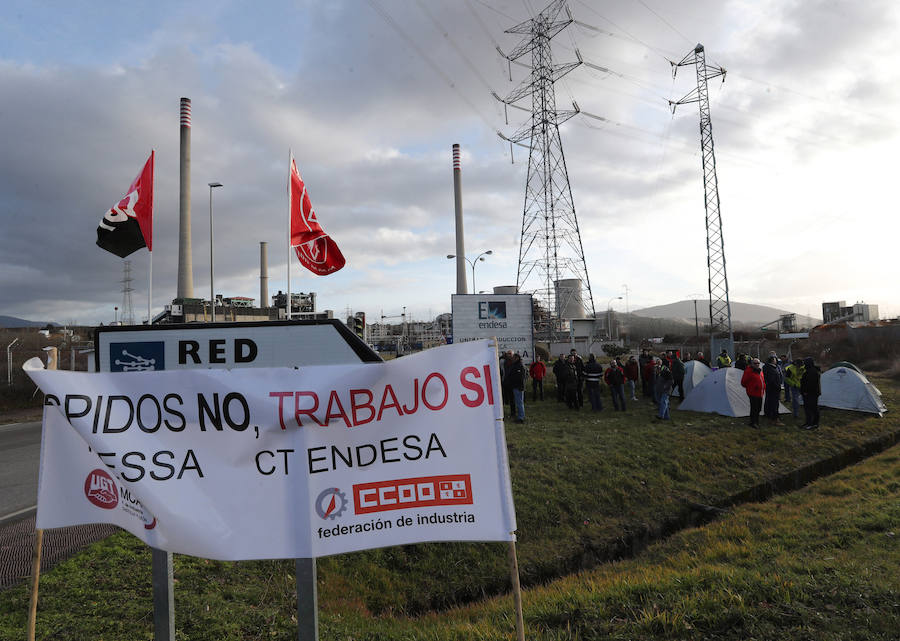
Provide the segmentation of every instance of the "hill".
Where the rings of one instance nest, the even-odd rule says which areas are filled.
[[[39,327],[43,327],[49,324],[45,321],[32,321],[10,316],[0,315],[0,327],[7,328]],[[52,325],[56,325],[56,323],[49,323]]]
[[[793,312],[768,306],[731,301],[732,322],[757,328],[765,324],[778,320],[781,315]],[[683,300],[671,304],[655,306],[631,311],[632,315],[650,318],[662,318],[687,322],[693,325],[695,317],[694,300]],[[700,323],[708,322],[709,306],[708,299],[697,300],[696,308]],[[798,328],[808,328],[822,323],[820,319],[797,314],[796,320]]]

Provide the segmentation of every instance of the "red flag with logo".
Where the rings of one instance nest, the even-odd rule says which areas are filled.
[[[307,190],[297,168],[295,160],[291,154],[290,165],[289,194],[290,200],[290,241],[301,264],[316,275],[326,275],[340,270],[345,264],[345,260],[335,241],[323,230],[312,207]]]
[[[146,247],[152,252],[153,185],[155,152],[151,151],[150,156],[139,174],[130,185],[126,194],[119,202],[107,211],[97,228],[97,245],[104,249],[124,258],[140,248]]]

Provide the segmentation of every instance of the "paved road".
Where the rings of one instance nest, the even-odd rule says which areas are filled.
[[[35,506],[37,497],[41,428],[40,421],[0,426],[0,522],[6,516],[27,508]]]

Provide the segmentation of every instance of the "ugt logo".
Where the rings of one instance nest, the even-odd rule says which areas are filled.
[[[482,301],[478,303],[478,319],[507,319],[506,302],[502,301]]]
[[[114,509],[118,503],[118,493],[116,484],[110,475],[105,471],[101,469],[94,469],[85,480],[84,489],[85,496],[92,504],[103,509]]]

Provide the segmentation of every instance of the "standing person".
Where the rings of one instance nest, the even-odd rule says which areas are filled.
[[[511,350],[507,350],[500,358],[501,390],[504,404],[509,404],[512,409],[513,406],[513,402],[511,390],[507,376],[513,363],[513,354]]]
[[[624,383],[625,379],[623,370],[614,359],[606,370],[605,381],[610,390],[615,411],[625,411],[625,406]]]
[[[766,386],[763,374],[760,368],[760,362],[758,358],[754,358],[744,372],[741,379],[741,384],[745,389],[750,402],[750,420],[749,425],[754,428],[759,429],[759,416],[763,400],[763,396]]]
[[[570,409],[579,410],[580,406],[578,401],[579,377],[575,354],[570,354],[566,361],[566,366],[564,371],[565,387],[564,385],[566,404]]]
[[[652,359],[649,354],[647,349],[642,349],[638,361],[639,374],[641,378],[642,386],[642,392],[643,396],[652,396],[651,391],[648,386],[648,382],[644,375],[645,368]]]
[[[570,357],[574,357],[574,361],[577,373],[577,399],[579,407],[583,407],[584,396],[583,392],[584,378],[584,362],[578,354],[576,349],[570,349]]]
[[[744,353],[739,353],[734,363],[734,367],[743,371],[747,368],[749,362],[748,355],[742,354]]]
[[[511,407],[511,412],[516,416],[515,423],[525,423],[525,417],[524,401],[525,379],[527,374],[520,355],[517,353],[511,357],[511,363],[506,376],[513,401]]]
[[[794,360],[792,364],[788,365],[786,369],[785,383],[789,393],[789,399],[792,410],[792,414],[795,419],[799,417],[799,410],[801,403],[801,381],[805,370],[802,360],[798,358]]]
[[[634,356],[630,356],[624,368],[623,367],[626,381],[626,387],[632,401],[638,401],[635,394],[636,390],[636,381],[640,378],[639,365]]]
[[[787,367],[791,364],[786,355],[781,355],[778,362],[779,371],[781,372],[784,390],[784,398],[785,402],[790,402],[790,392],[787,380]]]
[[[600,392],[600,382],[603,369],[599,362],[596,361],[594,354],[590,354],[587,362],[584,367],[585,386],[589,402],[593,411],[602,411],[602,402]]]
[[[543,380],[546,374],[546,367],[540,356],[537,356],[529,368],[529,375],[532,381],[532,400],[534,403],[539,395],[541,401],[544,401],[543,392]]]
[[[807,430],[818,429],[819,425],[819,418],[818,399],[821,394],[820,373],[819,368],[815,365],[812,357],[808,357],[804,359],[804,371],[801,380],[800,390],[803,398],[804,409],[806,421],[802,428]]]
[[[731,366],[732,362],[731,358],[728,355],[726,349],[722,349],[720,354],[716,360],[716,364],[718,368],[725,368]]]
[[[762,370],[765,384],[764,413],[768,420],[774,424],[780,424],[778,414],[781,391],[783,379],[777,365],[777,358],[774,354],[769,356]]]
[[[556,381],[557,402],[565,402],[565,387],[566,365],[566,361],[563,354],[559,354],[558,359],[554,362],[552,370]]]
[[[656,388],[657,359],[651,357],[647,362],[642,370],[642,374],[647,384],[649,394],[653,400],[654,404],[658,404]]]
[[[673,388],[673,377],[670,369],[662,359],[656,359],[657,363],[657,372],[655,380],[655,384],[656,394],[658,398],[658,412],[656,418],[660,420],[670,420],[669,409],[669,396]]]
[[[698,351],[696,358],[696,360],[702,363],[708,367],[711,365],[704,355],[702,351]]]
[[[684,381],[686,373],[686,368],[684,362],[681,361],[676,352],[673,352],[671,363],[671,369],[675,388],[677,388],[680,401],[684,401]]]

